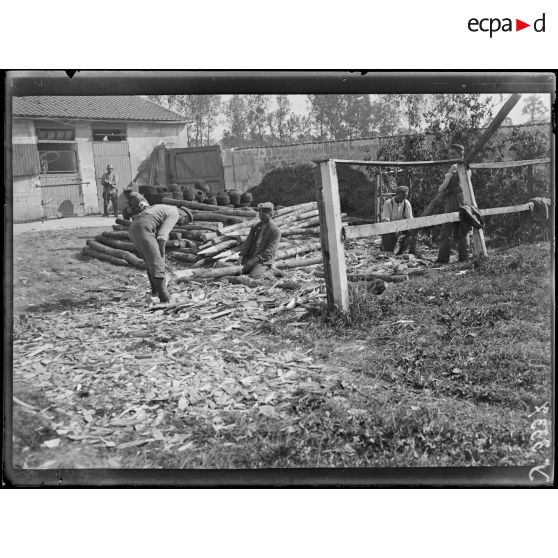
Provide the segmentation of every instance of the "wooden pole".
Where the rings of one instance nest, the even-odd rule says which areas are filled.
[[[382,184],[381,167],[380,167],[376,176],[376,183],[375,214],[377,223],[381,222],[381,213],[382,209],[381,204],[381,192]]]
[[[316,170],[315,178],[318,207],[320,214],[320,234],[328,306],[331,310],[335,307],[342,311],[346,311],[349,305],[347,273],[342,233],[342,225],[336,162],[328,160],[321,163]]]
[[[461,187],[463,191],[463,197],[465,204],[475,208],[477,208],[474,192],[471,181],[470,172],[464,164],[458,164],[458,174]],[[475,255],[482,257],[486,257],[487,253],[484,236],[482,229],[473,229],[472,239],[473,237],[473,248]]]
[[[483,132],[474,145],[465,156],[463,162],[467,164],[471,163],[506,117],[522,96],[519,94],[512,94],[494,118]]]

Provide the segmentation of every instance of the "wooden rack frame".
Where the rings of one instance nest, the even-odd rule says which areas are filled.
[[[344,246],[344,240],[374,236],[428,227],[461,220],[458,212],[439,214],[390,222],[352,226],[344,226],[342,222],[336,165],[345,163],[374,166],[396,164],[400,162],[360,161],[356,162],[338,159],[329,159],[320,163],[316,170],[316,188],[321,230],[321,242],[328,307],[346,311],[349,306],[348,285]],[[477,206],[468,166],[463,162],[458,162],[458,177],[463,191],[465,204],[476,208]],[[497,215],[523,212],[532,210],[532,202],[520,205],[483,209],[478,210],[483,217]],[[505,168],[550,163],[549,158],[535,160],[488,163],[483,163],[473,166],[477,168]],[[483,230],[473,229],[473,252],[481,258],[487,255]],[[432,164],[439,164],[443,161],[433,161]]]

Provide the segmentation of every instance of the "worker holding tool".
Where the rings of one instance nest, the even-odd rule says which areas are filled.
[[[165,247],[173,226],[186,224],[194,220],[192,213],[188,209],[162,204],[156,204],[145,209],[135,218],[129,228],[129,236],[134,243],[145,263],[153,297],[157,295],[162,303],[168,303],[170,298],[167,286],[165,260]]]
[[[273,203],[269,202],[259,203],[258,208],[260,222],[252,226],[248,236],[241,248],[240,254],[243,267],[243,273],[248,274],[250,278],[254,279],[263,278],[273,266],[281,236],[279,228],[273,221],[274,208]]]
[[[460,221],[443,224],[441,228],[439,250],[437,259],[437,263],[449,263],[452,244],[452,237],[456,240],[457,244],[459,261],[466,261],[469,259],[468,250],[468,236],[470,228]],[[453,164],[445,175],[445,179],[437,191],[440,193],[445,191],[447,195],[444,202],[444,213],[458,212],[464,204],[463,191],[459,180],[457,164]],[[458,144],[453,144],[449,147],[448,154],[449,159],[463,159],[465,151],[464,145]]]
[[[102,175],[101,182],[103,189],[104,217],[109,217],[108,211],[109,203],[112,202],[115,219],[118,217],[118,194],[117,190],[118,178],[114,171],[114,167],[110,164],[108,164],[106,172]]]
[[[133,191],[132,184],[130,184],[124,188],[123,193],[126,201],[126,205],[123,210],[122,214],[124,219],[131,220],[133,219],[145,209],[150,206],[145,197],[140,193]]]
[[[409,190],[408,186],[397,186],[395,189],[395,195],[384,203],[382,211],[382,222],[388,222],[413,218],[413,213],[411,204],[407,197]],[[409,231],[402,231],[397,233],[389,233],[382,235],[382,241],[380,249],[386,251],[394,251],[396,254],[401,252],[404,246],[404,241]]]

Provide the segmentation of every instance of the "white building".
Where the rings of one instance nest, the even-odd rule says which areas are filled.
[[[13,198],[13,221],[30,220],[59,215],[99,214],[103,208],[100,179],[108,164],[112,164],[119,178],[118,189],[120,194],[125,186],[134,182],[139,166],[150,154],[155,146],[163,143],[169,147],[187,147],[186,122],[183,116],[139,96],[28,96],[12,98]]]

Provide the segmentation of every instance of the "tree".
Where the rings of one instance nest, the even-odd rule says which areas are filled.
[[[204,145],[204,139],[207,145],[213,142],[211,134],[218,122],[218,118],[220,113],[221,99],[221,95],[150,95],[149,99],[182,114],[188,119],[193,121],[193,126],[187,128],[188,140],[188,145]]]
[[[546,120],[547,116],[547,110],[542,100],[539,95],[534,94],[525,98],[522,111],[523,115],[528,115],[529,119],[529,123],[533,123],[542,122]]]
[[[269,129],[269,114],[271,99],[271,95],[248,95],[246,98],[246,121],[250,139],[262,145],[265,143],[265,139],[266,133]]]
[[[226,104],[224,112],[225,118],[225,122],[227,126],[223,134],[223,143],[227,146],[244,146],[248,132],[247,121],[247,110],[245,96],[241,95],[233,95]]]
[[[275,99],[276,101],[276,108],[272,115],[272,125],[274,125],[275,133],[278,138],[280,143],[284,143],[288,138],[290,141],[290,136],[288,132],[288,120],[292,110],[292,106],[287,95],[277,95]]]
[[[309,115],[317,136],[321,140],[340,140],[355,137],[365,137],[371,134],[371,124],[372,108],[370,104],[369,94],[358,95],[309,95],[310,113]]]

